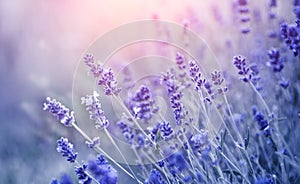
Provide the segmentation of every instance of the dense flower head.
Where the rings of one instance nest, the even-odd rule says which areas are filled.
[[[167,183],[163,180],[163,178],[161,174],[158,170],[154,169],[153,168],[150,172],[149,178],[145,180],[145,184],[163,184]]]
[[[247,65],[246,60],[246,58],[240,55],[236,56],[234,56],[233,61],[235,66],[238,70],[238,74],[245,77],[241,78],[244,80],[242,81],[248,82],[248,78],[246,77],[249,71],[249,68],[245,65]]]
[[[47,110],[52,114],[57,117],[57,118],[60,122],[66,126],[73,126],[71,125],[75,122],[74,111],[70,112],[70,110],[59,102],[54,99],[52,99],[49,97],[47,97],[46,100],[48,102],[44,103],[44,110]]]
[[[155,103],[150,90],[147,86],[142,85],[135,93],[129,102],[129,107],[130,109],[133,113],[136,118],[146,121],[150,119],[151,119],[152,115],[157,112],[158,108],[154,106],[154,102]]]
[[[267,62],[268,66],[272,67],[274,72],[279,72],[283,69],[284,65],[283,66],[283,61],[280,57],[280,53],[278,49],[277,48],[273,48],[268,51],[269,60],[270,59],[268,63]]]
[[[87,166],[88,165],[84,164],[78,167],[75,167],[75,173],[77,176],[80,184],[91,184],[92,182],[92,178],[91,178],[86,174]]]
[[[130,145],[131,144],[133,143],[134,134],[132,129],[128,124],[123,121],[119,121],[118,123],[117,121],[117,125],[118,127],[121,131],[124,136]]]
[[[191,81],[192,80],[195,84],[196,85],[195,88],[198,92],[205,83],[206,81],[206,79],[202,78],[201,77],[200,67],[198,65],[194,60],[192,60],[190,61],[189,62],[189,69]]]
[[[90,160],[88,166],[88,170],[99,183],[100,181],[100,184],[116,184],[118,180],[118,176],[117,172],[107,161],[103,155],[99,155],[97,159],[98,160]]]
[[[288,48],[293,51],[294,55],[296,56],[300,56],[299,54],[300,52],[300,30],[298,26],[290,25],[289,25],[285,22],[281,24],[280,31],[280,35],[281,37],[285,42]]]
[[[109,122],[105,115],[104,116],[104,112],[101,107],[101,104],[98,98],[99,96],[99,94],[95,91],[94,90],[93,95],[87,95],[86,97],[82,97],[81,100],[83,105],[84,104],[86,106],[86,110],[88,111],[90,115],[90,119],[95,121],[95,125],[97,129],[107,128],[109,126]]]
[[[62,154],[63,157],[67,157],[67,161],[69,161],[71,163],[75,162],[75,161],[77,157],[77,153],[74,153],[73,144],[69,142],[67,138],[61,137],[57,142],[57,151]]]
[[[98,78],[98,85],[104,87],[105,93],[107,95],[117,95],[120,93],[121,89],[117,86],[117,82],[115,78],[114,74],[111,68],[103,68],[101,65],[97,64],[96,64],[94,56],[91,54],[86,54],[86,55],[84,58],[84,62],[89,68],[89,73],[94,74],[92,75],[96,78]]]
[[[169,122],[163,121],[160,123],[160,130],[162,137],[166,140],[167,140],[171,139],[173,135],[172,136],[173,130],[173,129]]]

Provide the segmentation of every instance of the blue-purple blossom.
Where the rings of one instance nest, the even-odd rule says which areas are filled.
[[[262,90],[263,89],[261,85],[260,84],[260,79],[261,79],[259,70],[257,65],[256,64],[252,64],[249,66],[250,72],[250,73],[249,77],[251,81],[258,91]]]
[[[101,65],[96,63],[95,57],[91,54],[87,53],[84,57],[83,59],[85,64],[90,68],[88,73],[93,75],[96,78],[100,77],[103,72],[103,69]]]
[[[259,176],[255,182],[253,183],[256,184],[275,184],[274,180],[270,177],[265,177]]]
[[[193,135],[190,140],[191,144],[193,149],[196,150],[202,149],[206,146],[209,145],[209,137],[208,132],[204,130],[200,130],[200,133]]]
[[[224,79],[221,75],[221,72],[220,71],[216,71],[212,73],[211,72],[211,76],[212,82],[213,84],[219,86],[217,85],[221,85],[224,81]]]
[[[163,184],[167,183],[163,180],[163,178],[161,174],[158,170],[154,169],[153,168],[150,172],[150,174],[148,178],[148,179],[145,180],[145,184]]]
[[[90,160],[88,166],[88,170],[97,181],[101,183],[99,184],[116,184],[118,181],[118,176],[117,172],[107,161],[103,155],[99,155],[97,159],[98,160]]]
[[[176,55],[176,63],[178,67],[180,70],[184,70],[186,68],[185,59],[183,55],[181,53],[177,52]]]
[[[123,121],[119,121],[118,123],[117,121],[117,125],[118,127],[121,131],[124,136],[130,145],[131,144],[133,143],[134,134],[132,129],[128,124]]]
[[[268,120],[265,118],[264,114],[256,109],[256,107],[253,107],[253,111],[254,119],[257,123],[259,127],[259,130],[263,131],[265,136],[268,137],[271,135],[269,124]]]
[[[90,115],[90,119],[95,121],[95,128],[99,130],[103,128],[107,128],[109,124],[109,122],[105,115],[104,116],[104,112],[102,109],[101,104],[98,98],[99,96],[99,94],[95,91],[94,90],[93,95],[87,95],[86,97],[82,97],[81,100],[83,105],[84,104],[86,106],[86,110],[88,111]]]
[[[282,78],[282,79],[278,81],[278,84],[285,89],[287,89],[290,83],[289,80]]]
[[[92,178],[87,175],[86,172],[88,166],[85,164],[82,165],[78,167],[75,167],[75,173],[77,176],[80,184],[91,184],[92,182]]]
[[[186,161],[185,157],[182,152],[177,152],[173,154],[170,157],[166,158],[166,165],[174,177],[175,176],[181,173],[185,170],[189,168],[189,166],[187,160]]]
[[[154,106],[154,100],[152,96],[152,94],[150,90],[147,86],[142,85],[135,93],[133,97],[132,96],[129,102],[129,107],[130,109],[133,113],[136,118],[146,121],[152,118],[153,113],[156,113],[158,108]]]
[[[52,99],[49,97],[47,97],[46,100],[48,102],[44,103],[44,109],[42,110],[48,110],[52,115],[56,116],[59,121],[66,126],[72,126],[73,123],[75,123],[74,111],[70,112],[70,110],[59,102],[54,99]]]
[[[54,179],[51,181],[51,184],[73,184],[73,183],[69,175],[65,174],[63,174],[60,178],[60,180]]]
[[[242,76],[243,77],[239,78],[245,82],[249,82],[250,78],[249,80],[249,70],[250,70],[248,66],[247,68],[246,58],[244,56],[238,55],[239,56],[234,56],[233,61],[233,62],[235,66],[238,70],[238,74]]]
[[[200,68],[197,63],[193,60],[189,61],[189,67],[190,77],[192,81],[193,82],[194,82],[196,86],[195,87],[195,88],[198,92],[204,84],[205,84],[206,80],[205,78],[201,78],[201,74],[202,75],[200,71]]]
[[[181,101],[181,100],[183,96],[181,89],[182,86],[180,82],[176,79],[175,72],[174,70],[171,70],[164,74],[163,73],[162,81],[164,82],[168,89],[168,93],[170,98],[171,107],[175,116],[176,124],[179,125],[180,125],[185,117],[186,112],[184,111],[184,107],[182,102]]]
[[[268,51],[269,60],[268,65],[268,66],[272,67],[274,72],[279,72],[283,69],[284,65],[283,64],[283,60],[280,56],[280,53],[278,49],[277,48],[273,48]]]
[[[163,140],[168,140],[172,138],[173,134],[171,133],[173,133],[173,129],[169,122],[165,121],[162,121],[160,124],[160,128],[161,136],[165,139]]]
[[[57,142],[57,150],[63,157],[67,157],[67,161],[69,161],[71,163],[75,162],[75,161],[77,157],[77,153],[75,153],[73,148],[73,144],[69,142],[67,138],[61,137]]]
[[[101,65],[97,64],[96,63],[94,56],[91,54],[86,54],[84,58],[84,62],[89,68],[89,74],[91,74],[96,78],[98,79],[98,85],[104,87],[105,93],[107,95],[117,95],[120,93],[121,89],[117,86],[117,82],[115,78],[114,74],[111,68],[103,68]]]
[[[280,35],[281,37],[284,41],[289,49],[292,50],[295,56],[298,56],[300,52],[300,30],[298,26],[290,25],[289,25],[285,22],[281,24],[280,31]]]

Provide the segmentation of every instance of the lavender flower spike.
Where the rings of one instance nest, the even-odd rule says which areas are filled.
[[[47,110],[55,116],[56,116],[59,121],[66,126],[72,126],[73,123],[75,123],[74,111],[70,112],[71,111],[59,102],[54,99],[52,99],[49,97],[46,98],[47,102],[45,103],[44,104],[44,109],[42,110]]]
[[[88,164],[83,164],[82,166],[76,167],[75,168],[75,172],[78,178],[80,184],[91,184],[92,182],[92,178],[87,175],[86,172],[88,166],[86,165]]]
[[[85,55],[83,59],[85,64],[89,67],[89,71],[88,73],[93,75],[94,77],[98,79],[98,85],[104,87],[105,93],[107,95],[118,95],[121,90],[122,89],[118,88],[116,78],[115,80],[114,74],[111,68],[104,68],[100,65],[96,63],[95,57],[91,54],[90,55],[89,53]]]
[[[69,161],[71,163],[75,162],[75,161],[77,157],[77,153],[74,153],[73,146],[73,144],[69,142],[67,138],[61,137],[57,142],[57,151],[62,154],[63,157],[67,157],[67,161]]]
[[[82,97],[81,99],[83,104],[86,106],[86,110],[89,112],[91,121],[92,120],[95,120],[96,127],[98,130],[104,128],[108,127],[109,123],[109,122],[105,115],[104,116],[104,112],[101,107],[101,104],[98,98],[99,96],[99,94],[95,91],[94,90],[93,95],[87,95],[86,97]]]

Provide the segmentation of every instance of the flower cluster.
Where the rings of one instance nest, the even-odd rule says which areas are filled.
[[[157,112],[158,108],[154,106],[154,101],[152,95],[152,94],[149,88],[143,85],[135,92],[135,93],[133,97],[132,96],[129,102],[129,109],[131,110],[135,117],[144,121],[151,119],[152,115]]]
[[[125,95],[118,96],[120,90],[112,70],[96,63],[95,57],[91,54],[85,55],[84,60],[85,64],[89,69],[89,73],[95,77],[99,85],[104,87],[106,95],[112,95],[122,110],[119,115],[123,118],[113,117],[109,122],[102,108],[97,91],[81,99],[91,119],[95,121],[96,129],[102,129],[108,139],[101,139],[101,146],[99,137],[90,137],[89,133],[100,133],[98,132],[86,132],[76,124],[73,112],[54,99],[47,98],[44,108],[56,117],[60,122],[77,130],[83,137],[88,147],[93,149],[100,154],[96,160],[90,160],[80,165],[72,144],[64,137],[58,140],[57,151],[71,163],[75,165],[75,173],[80,183],[86,184],[95,183],[105,184],[126,183],[145,183],[149,184],[184,183],[190,184],[195,183],[295,183],[298,176],[299,164],[298,155],[299,149],[297,143],[299,136],[296,132],[300,129],[295,123],[295,119],[299,117],[299,87],[298,83],[299,65],[291,62],[296,60],[292,53],[288,52],[279,42],[283,40],[294,53],[299,56],[300,1],[296,0],[294,11],[297,17],[296,25],[281,24],[281,40],[267,37],[267,42],[262,45],[272,49],[266,51],[260,48],[249,53],[244,47],[239,48],[250,60],[240,54],[233,57],[233,65],[228,65],[221,70],[214,64],[207,70],[201,61],[209,58],[205,48],[200,48],[202,58],[195,57],[197,61],[192,60],[188,62],[183,54],[177,52],[174,61],[175,67],[167,69],[161,76],[162,85],[153,82],[145,83],[137,88],[129,82],[133,80],[127,70],[122,85],[128,90],[138,89],[124,99]],[[232,7],[238,9],[242,35],[237,34],[238,37],[249,39],[249,43],[261,39],[255,34],[256,30],[250,32],[249,26],[251,15],[249,10],[252,5],[248,0],[236,0]],[[264,14],[253,8],[253,23],[263,16],[268,15],[269,29],[276,30],[272,25],[278,23],[276,14],[271,15],[271,11],[279,5],[276,0],[270,0],[265,8],[270,11]],[[113,158],[116,154],[106,153],[113,145],[125,163],[119,163]],[[159,94],[170,101],[161,107],[154,100]],[[238,77],[227,71],[227,67],[237,68]],[[235,85],[237,78],[249,85]],[[227,58],[232,58],[232,49],[225,53]],[[127,144],[121,144],[117,139],[122,137]],[[227,94],[226,84],[232,84],[230,90]],[[274,82],[278,83],[282,88],[272,86]],[[296,70],[288,73],[282,69],[288,70],[292,68]],[[65,182],[53,180],[53,184]],[[167,93],[160,88],[165,86]],[[248,108],[253,105],[252,113]],[[209,75],[206,71],[214,71]],[[119,179],[117,170],[121,172]],[[272,72],[265,69],[270,67]],[[194,90],[189,88],[193,84]],[[109,149],[104,149],[106,145]]]
[[[109,122],[105,115],[104,116],[104,112],[101,107],[101,104],[98,98],[99,96],[99,94],[95,91],[94,90],[93,95],[87,95],[86,97],[82,97],[81,100],[83,105],[84,104],[86,106],[86,110],[88,111],[90,115],[90,119],[95,121],[95,125],[96,129],[100,130],[101,129],[106,128],[109,126]]]
[[[70,110],[59,102],[58,103],[55,99],[51,99],[50,97],[47,97],[46,100],[48,102],[44,103],[44,110],[47,110],[52,114],[57,117],[57,118],[60,122],[66,126],[72,126],[73,123],[75,123],[75,119],[73,111],[71,113]]]
[[[204,84],[205,84],[206,80],[205,78],[201,78],[201,74],[202,75],[200,71],[200,68],[194,60],[190,60],[192,61],[189,61],[189,67],[190,77],[192,81],[196,84],[195,89],[195,90],[199,91]]]
[[[76,153],[74,153],[73,144],[69,142],[67,138],[61,137],[63,138],[60,138],[57,142],[57,150],[63,157],[67,157],[67,161],[71,162],[71,163],[75,162],[76,159],[78,154]]]
[[[290,25],[289,25],[285,22],[281,24],[280,31],[280,35],[281,37],[284,41],[290,50],[292,50],[295,56],[299,56],[300,52],[300,29],[298,26]],[[299,22],[298,20],[297,22]]]
[[[116,78],[115,80],[114,74],[111,68],[103,68],[101,65],[97,64],[96,63],[94,56],[91,54],[85,54],[87,55],[83,58],[85,63],[90,69],[89,68],[89,73],[94,74],[92,75],[96,78],[98,78],[98,84],[99,86],[103,86],[105,90],[105,94],[108,95],[118,95],[122,89],[118,88]]]
[[[163,121],[159,124],[159,127],[161,134],[162,132],[162,137],[166,140],[168,140],[172,138],[173,136],[173,129],[169,122]]]
[[[186,112],[184,109],[183,103],[181,101],[183,95],[181,89],[182,86],[180,82],[176,79],[174,70],[170,70],[162,76],[162,80],[168,88],[168,93],[170,98],[171,106],[173,110],[174,116],[175,114],[176,124],[178,125],[182,124],[183,121],[185,117]]]
[[[92,178],[87,175],[86,172],[87,168],[87,164],[83,164],[82,166],[76,167],[75,168],[75,172],[78,178],[80,184],[91,184],[92,182]]]
[[[272,67],[274,72],[280,72],[283,68],[284,67],[283,63],[283,59],[281,58],[280,57],[280,53],[278,49],[277,48],[273,48],[268,51],[269,60],[270,59],[268,63],[267,62],[268,66]]]
[[[242,25],[241,32],[242,34],[246,34],[250,32],[250,29],[248,25],[246,24],[250,22],[250,18],[248,5],[248,1],[246,0],[238,0],[238,11],[240,15],[240,22],[242,23],[241,27]]]
[[[98,182],[102,184],[116,184],[118,180],[118,177],[117,172],[107,161],[103,155],[98,155],[98,156],[97,160],[90,160],[88,165],[88,169],[89,171]]]
[[[265,136],[268,137],[271,135],[270,128],[268,120],[267,120],[262,112],[257,111],[256,107],[253,107],[253,111],[254,119],[258,124],[259,128],[259,130],[263,131]]]

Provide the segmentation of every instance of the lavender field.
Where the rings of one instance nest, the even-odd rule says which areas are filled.
[[[166,184],[181,183],[248,183],[259,184],[300,183],[300,98],[300,0],[272,0],[250,1],[245,0],[205,1],[190,0],[180,3],[166,0],[158,1],[80,1],[60,1],[14,0],[0,2],[0,67],[1,71],[0,140],[0,183],[38,183],[65,184],[80,183],[84,184],[97,183],[104,184],[127,183]]]

